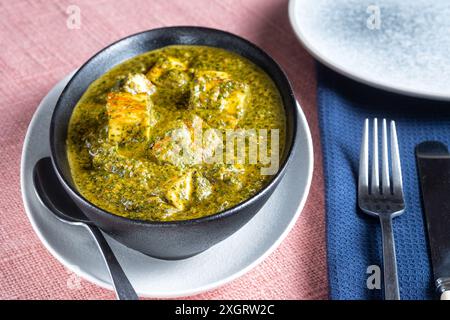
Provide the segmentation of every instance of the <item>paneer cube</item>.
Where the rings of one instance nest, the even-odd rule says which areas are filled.
[[[194,186],[195,192],[194,190],[195,196],[196,198],[201,201],[207,198],[211,195],[213,191],[212,186],[208,179],[206,179],[203,175],[198,172],[197,171],[194,175]]]
[[[152,109],[152,102],[147,94],[133,94],[126,92],[113,92],[108,94],[106,107],[108,118],[108,137],[110,141],[122,144],[128,142],[140,142],[147,141],[149,137],[149,133],[150,129],[156,122]]]
[[[188,204],[192,201],[194,197],[198,200],[203,200],[209,197],[212,193],[212,185],[203,175],[198,172],[191,170],[186,173],[180,177],[177,177],[171,180],[167,183],[167,189],[165,196],[167,202],[179,210],[184,210]]]
[[[202,160],[208,163],[212,162],[216,159],[221,162],[223,158],[224,146],[224,141],[222,132],[216,129],[212,130],[207,130],[211,128],[203,121],[203,127],[205,131],[203,132],[202,156]]]
[[[175,84],[182,85],[185,81],[184,73],[187,69],[187,64],[178,59],[174,57],[168,56],[164,56],[156,61],[156,62],[146,75],[153,83],[160,85],[166,85],[170,84],[165,80],[172,80]]]
[[[181,210],[168,203],[162,199],[158,196],[150,196],[148,199],[148,207],[152,213],[152,218],[156,220],[166,220],[173,216],[178,212]]]
[[[164,56],[156,61],[156,62],[149,72],[148,72],[147,76],[151,81],[156,80],[165,72],[172,69],[185,70],[187,69],[187,65],[185,63],[178,59],[174,57],[168,56]]]
[[[245,107],[246,100],[250,90],[246,84],[233,80],[228,73],[216,71],[200,71],[195,74],[195,78],[191,85],[190,105],[192,108],[201,109],[214,110],[220,113],[216,116],[220,119],[222,117],[226,118],[224,123],[233,127],[237,122],[230,118],[238,119],[243,115]]]
[[[126,81],[125,82],[124,86],[124,90],[132,94],[138,94],[143,93],[151,95],[152,94],[156,91],[156,87],[145,75],[140,73],[135,73],[137,74],[129,74]]]
[[[151,149],[151,154],[159,161],[163,163],[169,163],[181,168],[191,166],[199,163],[206,158],[212,157],[216,148],[222,147],[223,140],[215,131],[211,130],[207,134],[203,135],[204,130],[210,127],[199,117],[195,115],[189,119],[181,120],[175,120],[166,125],[167,130],[161,137],[156,140]]]
[[[168,202],[178,209],[180,210],[184,210],[186,206],[191,199],[193,191],[193,173],[194,172],[190,171],[185,174],[170,181],[167,186],[167,190],[165,196]]]
[[[179,59],[169,56],[164,56],[159,59],[156,62],[148,72],[146,76],[157,86],[159,91],[162,92],[165,98],[165,104],[169,107],[184,108],[188,104],[189,92],[189,84],[191,80],[191,76],[187,70],[188,68],[187,64]]]
[[[170,128],[164,135],[158,138],[151,148],[150,154],[161,163],[169,163],[179,168],[183,168],[193,162],[194,162],[194,154],[192,154],[191,146],[192,142],[191,132],[185,123],[181,120],[177,120],[172,122],[168,125]]]

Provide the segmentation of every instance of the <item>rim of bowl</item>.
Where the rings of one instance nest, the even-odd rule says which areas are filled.
[[[83,63],[73,75],[62,91],[54,109],[52,114],[50,126],[50,138],[51,160],[54,168],[61,181],[79,201],[92,208],[96,212],[107,216],[111,218],[134,224],[145,224],[157,226],[166,226],[187,225],[196,224],[213,220],[224,218],[234,214],[246,207],[267,193],[282,177],[288,164],[291,159],[296,142],[297,125],[297,108],[292,86],[286,74],[279,64],[265,51],[248,40],[230,32],[212,28],[192,26],[171,26],[151,29],[132,34],[113,42],[100,50]],[[254,49],[266,58],[275,67],[286,83],[288,92],[294,111],[294,115],[292,133],[292,142],[289,146],[286,156],[283,160],[276,174],[273,175],[268,183],[253,195],[245,200],[229,208],[204,217],[191,219],[167,221],[155,221],[129,218],[118,215],[103,209],[94,204],[84,197],[77,189],[72,187],[62,172],[57,160],[54,142],[55,111],[62,107],[60,102],[61,98],[65,95],[76,75],[80,72],[95,58],[111,47],[125,40],[150,32],[168,30],[175,30],[201,30],[215,33],[218,35],[227,35],[238,39]],[[290,103],[283,101],[284,112],[286,116],[286,105]],[[245,58],[253,63],[255,63],[249,58]],[[220,48],[229,51],[227,48]],[[279,86],[275,84],[278,90]],[[119,63],[123,63],[127,59]]]

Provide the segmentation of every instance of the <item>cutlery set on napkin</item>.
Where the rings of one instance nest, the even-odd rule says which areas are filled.
[[[369,149],[369,119],[365,120],[363,132],[360,160],[358,186],[358,205],[363,212],[379,218],[381,226],[384,275],[384,299],[389,300],[399,300],[400,296],[392,219],[403,213],[406,205],[404,200],[400,157],[395,122],[390,121],[390,139],[388,139],[388,132],[386,118],[382,123],[381,156],[379,150],[380,146],[378,140],[378,122],[376,117],[373,121],[372,153]],[[446,145],[437,141],[426,141],[417,145],[415,155],[416,153],[417,164],[427,228],[435,285],[437,290],[441,295],[441,300],[450,300],[450,202],[448,198],[450,194],[450,155]],[[371,164],[371,170],[369,170],[369,157]]]
[[[386,92],[356,82],[318,65],[318,101],[325,175],[327,223],[327,249],[330,299],[436,299],[449,300],[450,296],[450,156],[446,146],[450,145],[450,111],[447,103],[408,97]],[[381,285],[375,288],[367,285],[375,265],[380,271]],[[374,120],[381,117],[396,120],[391,122]]]

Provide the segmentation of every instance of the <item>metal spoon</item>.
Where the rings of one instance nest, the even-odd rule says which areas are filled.
[[[68,224],[85,227],[93,236],[107,266],[117,298],[121,300],[137,300],[138,297],[110,247],[100,230],[91,222],[68,195],[64,190],[55,172],[49,157],[46,157],[39,160],[36,164],[33,171],[33,182],[38,196],[44,205],[60,220]]]

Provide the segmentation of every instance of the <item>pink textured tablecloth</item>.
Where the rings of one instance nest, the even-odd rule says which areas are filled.
[[[258,266],[242,277],[218,289],[191,297],[195,299],[322,299],[327,297],[327,291],[323,182],[320,142],[315,98],[316,84],[313,60],[299,44],[290,28],[287,12],[287,0],[250,0],[234,1],[230,0],[194,1],[180,0],[104,1],[48,1],[24,0],[16,1],[0,0],[0,151],[0,299],[113,299],[115,294],[82,280],[79,286],[68,285],[73,277],[43,246],[32,229],[24,211],[20,193],[19,176],[21,150],[26,129],[39,102],[56,82],[106,45],[125,36],[141,31],[158,27],[177,25],[200,25],[226,30],[244,37],[262,47],[277,60],[288,74],[311,127],[315,151],[315,171],[310,194],[301,216],[293,229],[277,250]],[[79,29],[67,28],[67,7],[74,4],[81,10],[81,24]]]

